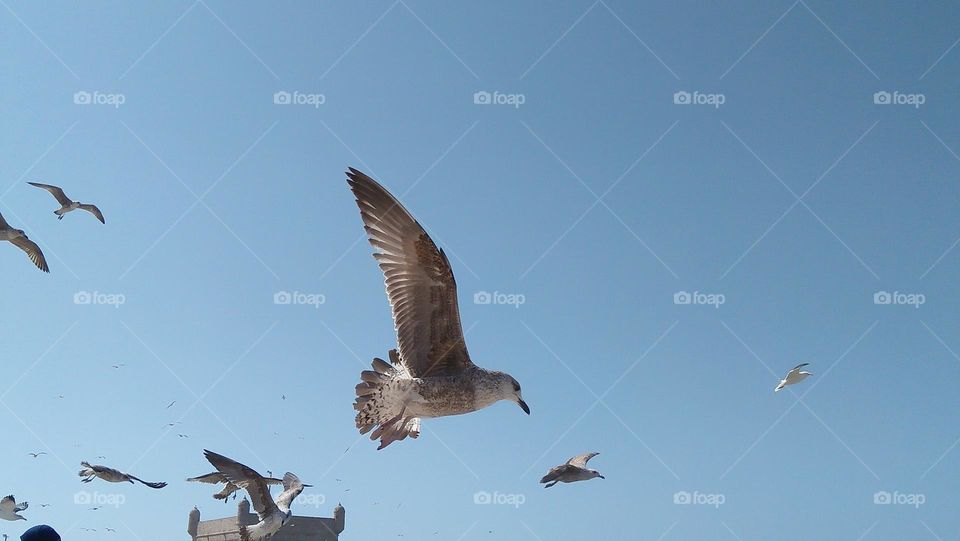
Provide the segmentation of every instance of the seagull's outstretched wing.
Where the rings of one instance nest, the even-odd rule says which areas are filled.
[[[80,204],[78,208],[89,212],[93,214],[101,223],[105,224],[105,220],[102,213],[99,208],[95,205],[91,204]]]
[[[284,491],[277,496],[276,501],[276,505],[282,512],[286,513],[290,508],[292,502],[303,490],[305,486],[295,474],[287,472],[282,480]]]
[[[155,489],[159,489],[163,488],[167,486],[167,482],[150,482],[144,481],[133,475],[127,474],[127,476],[131,479],[151,488]]]
[[[42,271],[49,273],[49,268],[42,252],[38,245],[25,236],[21,236],[9,241],[13,244],[25,252],[33,263]]]
[[[47,184],[32,182],[28,182],[28,184],[45,190],[52,194],[62,206],[70,205],[73,201],[65,195],[64,191],[59,187]]]
[[[585,468],[588,461],[600,453],[594,452],[582,454],[571,458],[565,463],[579,468]]]
[[[800,369],[804,367],[809,365],[811,363],[801,363],[790,370],[790,373],[799,373]]]
[[[187,478],[186,481],[191,482],[198,482],[212,484],[217,484],[224,483],[228,482],[227,478],[221,472],[217,471],[196,477]]]
[[[253,469],[231,459],[208,450],[204,450],[204,454],[208,461],[231,482],[246,490],[250,497],[251,503],[261,520],[277,510],[277,506],[271,497],[269,489],[262,476]]]
[[[10,227],[6,220],[3,217],[1,213],[0,216],[0,229],[6,229]]]
[[[370,243],[375,249],[374,256],[385,276],[386,289],[397,333],[400,360],[412,377],[423,377],[457,374],[472,365],[465,344],[460,320],[455,279],[447,257],[436,245],[424,229],[396,198],[370,177],[351,167],[347,173],[349,184],[356,198]]]

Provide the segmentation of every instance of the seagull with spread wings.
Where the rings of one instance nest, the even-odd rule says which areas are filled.
[[[531,411],[522,398],[520,384],[507,373],[480,368],[473,363],[467,351],[460,319],[455,279],[448,259],[413,216],[384,187],[362,172],[351,167],[347,173],[349,185],[355,196],[370,244],[375,248],[374,256],[384,274],[387,294],[397,334],[397,349],[389,351],[390,364],[376,357],[372,364],[373,369],[361,372],[361,383],[356,386],[356,425],[362,435],[370,431],[372,440],[380,439],[379,449],[407,437],[419,437],[420,419],[469,413],[489,406],[501,400],[515,401],[528,415]]]
[[[0,214],[0,241],[8,241],[24,251],[35,265],[44,272],[49,272],[49,270],[45,257],[37,244],[29,239],[23,230],[12,228]]]
[[[127,482],[133,483],[135,481],[151,488],[158,489],[165,487],[168,484],[164,482],[146,482],[134,476],[115,469],[100,465],[92,465],[85,461],[81,462],[82,469],[79,472],[79,476],[84,478],[82,482],[90,482],[95,478],[99,478],[105,481],[114,483]]]
[[[240,541],[258,541],[271,536],[281,529],[292,518],[291,503],[305,488],[313,485],[303,484],[295,474],[287,472],[282,479],[283,490],[275,499],[271,498],[270,489],[267,480],[254,470],[231,459],[208,450],[204,450],[204,454],[208,461],[233,484],[246,490],[250,497],[251,503],[259,518],[259,522],[253,526],[239,525]]]
[[[0,500],[0,519],[11,521],[22,520],[26,520],[26,518],[18,514],[20,512],[28,508],[28,502],[24,502],[17,504],[13,495],[9,495]]]
[[[189,482],[197,482],[211,484],[225,484],[224,488],[218,493],[213,495],[214,499],[222,500],[226,503],[227,498],[232,495],[236,498],[235,492],[241,489],[240,487],[230,481],[220,470],[200,476],[185,479]],[[282,480],[271,477],[268,477],[263,480],[268,485],[278,485],[282,484]]]
[[[53,212],[58,216],[58,220],[62,220],[65,214],[74,210],[79,209],[87,211],[94,215],[100,222],[105,224],[105,220],[101,211],[96,205],[90,204],[84,204],[73,200],[66,196],[62,188],[52,185],[33,182],[27,182],[32,186],[47,190],[60,203],[61,207]]]
[[[802,381],[813,373],[805,371],[801,371],[802,368],[809,365],[809,363],[802,363],[791,369],[788,373],[779,383],[775,388],[775,392],[778,392],[786,386],[796,384]]]
[[[561,465],[551,468],[547,474],[540,481],[540,483],[547,483],[544,488],[549,488],[560,482],[568,483],[587,480],[599,477],[604,480],[606,478],[597,471],[586,467],[588,461],[600,453],[594,452],[590,452],[570,458],[567,462]]]

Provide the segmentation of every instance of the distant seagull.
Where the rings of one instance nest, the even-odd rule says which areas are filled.
[[[350,168],[347,175],[377,261],[385,276],[386,288],[398,338],[398,349],[388,352],[392,365],[378,358],[373,359],[373,371],[361,372],[362,382],[356,386],[356,425],[362,435],[375,428],[370,438],[380,440],[379,450],[408,436],[419,437],[421,417],[430,418],[470,413],[504,400],[514,401],[529,415],[530,409],[522,399],[520,384],[508,374],[479,367],[472,362],[466,348],[459,314],[455,279],[447,257],[410,213],[382,186],[360,171]]]
[[[42,452],[30,452],[27,454],[33,457],[33,458],[37,458],[41,455],[45,455],[48,453],[40,451]]]
[[[168,409],[173,406],[176,402],[176,400],[175,400],[168,404],[168,406],[164,409]]]
[[[20,512],[28,508],[28,502],[24,502],[17,504],[13,495],[9,495],[0,500],[0,519],[11,521],[22,520],[26,520],[26,518],[18,514]]]
[[[219,471],[215,471],[198,477],[187,478],[187,482],[196,482],[212,484],[225,484],[224,488],[218,493],[213,495],[213,498],[226,502],[227,498],[242,488],[229,481],[225,475]],[[271,477],[262,479],[268,485],[278,485],[282,484],[282,480]]]
[[[79,472],[79,476],[84,478],[81,482],[91,482],[95,477],[113,483],[128,482],[132,483],[136,481],[151,488],[158,489],[165,487],[168,484],[164,482],[146,482],[132,475],[121,472],[118,470],[100,465],[92,465],[85,461],[81,462],[82,468]]]
[[[245,489],[250,497],[252,505],[257,513],[260,522],[252,526],[239,525],[240,541],[258,541],[271,536],[282,528],[292,517],[290,506],[292,502],[308,485],[303,484],[296,475],[287,471],[282,481],[284,489],[275,500],[271,498],[269,486],[265,478],[252,469],[224,456],[205,449],[204,453],[209,462],[232,483]]]
[[[50,507],[53,504],[46,503],[42,503],[38,505],[42,508]]]
[[[802,381],[813,373],[802,371],[800,369],[810,364],[808,363],[802,363],[791,369],[788,373],[779,383],[775,388],[775,392],[778,392],[786,386],[796,384]]]
[[[540,483],[547,483],[544,488],[549,488],[560,482],[568,483],[587,480],[598,477],[604,479],[606,478],[596,470],[588,469],[586,465],[588,461],[600,453],[592,452],[576,456],[568,460],[565,464],[551,468],[547,474],[540,481]]]
[[[103,215],[97,206],[90,204],[85,204],[72,200],[66,196],[62,188],[55,186],[46,184],[31,182],[27,183],[31,185],[45,190],[52,194],[61,205],[60,209],[53,211],[58,216],[58,220],[63,218],[63,215],[74,210],[79,209],[87,211],[93,214],[101,223],[105,223]]]
[[[50,272],[44,256],[38,245],[29,239],[23,230],[11,228],[1,214],[0,216],[0,240],[8,241],[24,251],[35,265],[44,272]]]

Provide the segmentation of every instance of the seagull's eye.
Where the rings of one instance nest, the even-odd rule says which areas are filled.
[[[519,393],[521,389],[519,384],[518,383],[514,383],[513,385],[514,391]]]

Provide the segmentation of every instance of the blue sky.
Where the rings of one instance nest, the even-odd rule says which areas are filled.
[[[544,540],[549,539],[947,539],[960,530],[954,481],[960,473],[957,384],[960,372],[956,276],[960,268],[960,129],[957,90],[959,8],[936,5],[759,2],[710,7],[694,2],[484,2],[294,2],[248,5],[207,0],[132,6],[119,2],[37,4],[1,2],[0,213],[43,246],[52,271],[45,276],[12,246],[0,246],[7,290],[0,330],[5,371],[0,393],[2,488],[31,503],[25,523],[0,525],[12,537],[33,523],[51,523],[70,539],[103,539],[106,526],[127,540],[184,539],[187,513],[196,504],[206,518],[230,516],[236,508],[210,499],[211,489],[181,481],[210,470],[200,451],[210,448],[263,471],[293,471],[315,486],[293,512],[328,517],[337,501],[347,507],[346,539]],[[382,282],[342,172],[349,165],[365,170],[398,195],[452,258],[469,348],[477,364],[508,371],[522,383],[532,416],[505,402],[469,416],[425,421],[422,437],[380,451],[354,429],[351,403],[360,370],[395,344]],[[543,490],[536,481],[549,467],[590,449],[607,479]],[[165,489],[78,482],[83,458],[171,484]],[[25,182],[50,182],[103,209],[107,225],[75,212],[58,223],[53,199]],[[772,393],[780,375],[803,360],[815,376],[786,392]],[[296,293],[311,304],[275,304],[279,292]],[[485,291],[523,304],[476,303]],[[90,511],[81,491],[114,504]],[[475,92],[522,105],[474,103]],[[316,105],[273,103],[277,91]],[[682,291],[714,304],[675,304]],[[475,504],[478,493],[497,501],[519,504]]]

